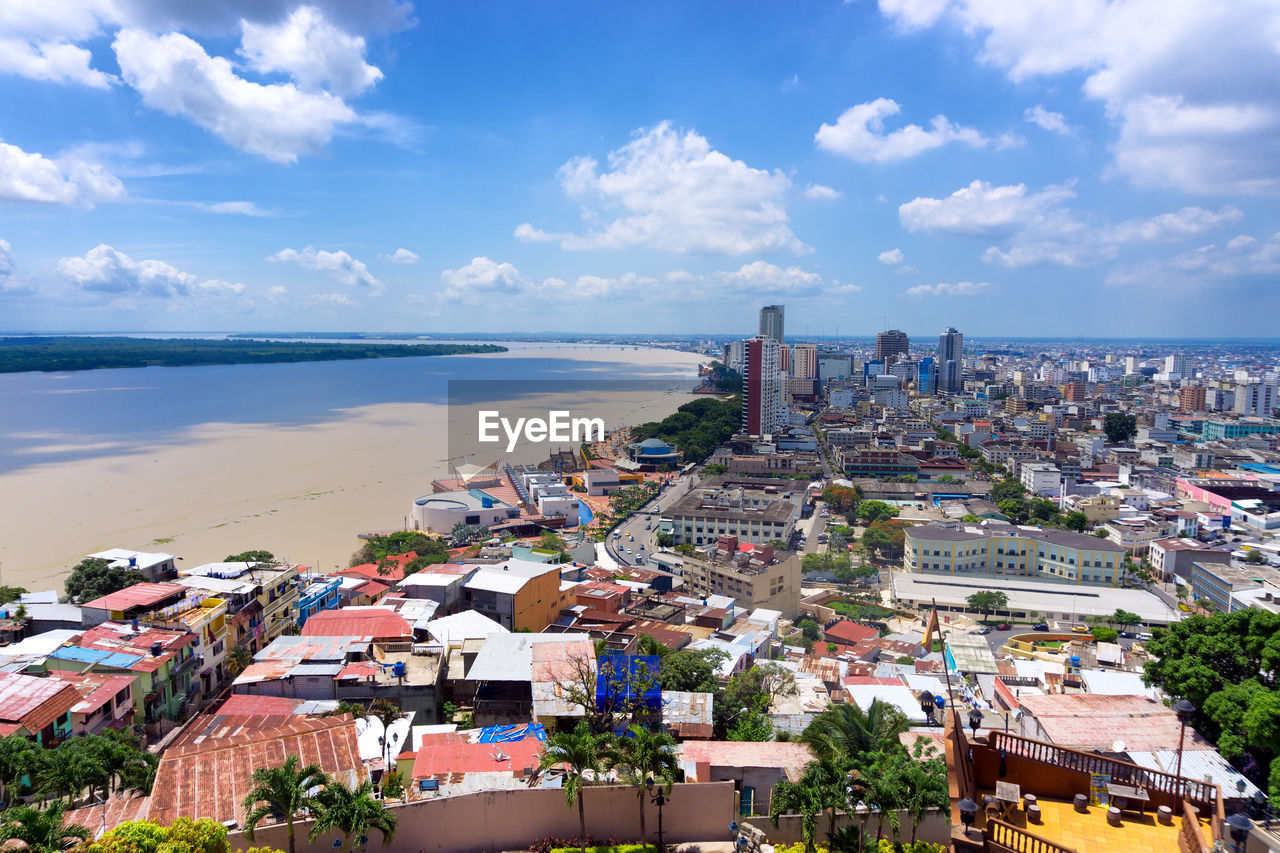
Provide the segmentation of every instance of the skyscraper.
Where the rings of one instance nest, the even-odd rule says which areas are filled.
[[[793,349],[792,368],[792,375],[798,379],[814,379],[818,377],[817,362],[817,344],[796,344]]]
[[[745,340],[743,412],[742,431],[749,435],[764,435],[778,433],[783,425],[781,392],[782,388],[781,374],[779,370],[779,346],[777,341],[770,337],[762,335]]]
[[[887,364],[897,360],[899,356],[906,355],[909,350],[909,339],[906,333],[896,329],[884,331],[878,334],[876,340],[876,351],[875,355],[877,360],[882,360]]]
[[[759,335],[771,338],[780,345],[784,342],[784,305],[771,305],[763,307],[760,311]]]
[[[963,389],[963,334],[949,326],[939,338],[937,363],[938,391],[944,393],[957,393]]]

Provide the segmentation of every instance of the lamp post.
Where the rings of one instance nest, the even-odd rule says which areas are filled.
[[[1225,820],[1230,830],[1231,836],[1235,844],[1236,853],[1244,853],[1248,836],[1253,827],[1253,823],[1243,811],[1238,811]]]
[[[974,822],[979,809],[977,802],[966,796],[958,805],[961,814],[961,818],[966,838]]]
[[[658,850],[661,851],[665,849],[663,831],[663,807],[669,800],[664,791],[662,785],[655,786],[654,778],[650,777],[645,782],[646,791],[650,794],[650,801],[656,805],[658,810]]]
[[[968,713],[968,720],[973,733],[975,741],[978,735],[979,730],[983,721],[983,714],[981,710],[974,708]]]
[[[1180,733],[1175,775],[1179,778],[1178,787],[1179,795],[1178,800],[1179,808],[1183,807],[1184,799],[1183,793],[1184,786],[1181,780],[1181,772],[1185,732],[1187,724],[1195,713],[1197,709],[1189,700],[1184,697],[1172,707],[1180,723]]]
[[[933,714],[935,706],[934,696],[929,690],[924,690],[918,696],[919,703],[923,713],[924,713],[929,724],[933,725]]]

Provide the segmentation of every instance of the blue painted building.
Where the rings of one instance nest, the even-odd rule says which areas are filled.
[[[297,624],[300,629],[309,617],[323,610],[337,609],[341,603],[341,579],[335,578],[320,578],[311,581],[301,592],[298,604],[298,613]]]

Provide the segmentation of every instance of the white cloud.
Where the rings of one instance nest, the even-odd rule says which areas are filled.
[[[11,245],[6,241],[0,238],[0,286],[12,278],[14,268]]]
[[[126,191],[119,179],[99,165],[70,154],[51,160],[38,153],[25,151],[17,146],[0,141],[0,201],[28,201],[93,207],[94,202],[122,197]]]
[[[271,262],[294,262],[305,268],[328,273],[341,282],[348,285],[361,285],[377,289],[381,289],[381,282],[372,275],[364,263],[354,258],[345,251],[332,252],[323,250],[317,250],[312,246],[307,246],[301,252],[288,247],[266,258]]]
[[[1280,24],[1280,5],[1268,0],[1243,0],[1225,3],[1157,0],[1019,0],[1015,2],[880,0],[880,10],[903,29],[919,29],[943,21],[980,40],[979,61],[1005,71],[1011,80],[1021,83],[1041,75],[1084,74],[1083,94],[1100,102],[1120,130],[1113,146],[1113,168],[1138,185],[1170,187],[1201,194],[1280,194],[1280,101],[1280,52],[1276,48]]]
[[[159,260],[136,260],[106,244],[101,244],[80,257],[64,257],[58,262],[57,271],[61,276],[85,291],[108,293],[119,296],[140,296],[166,299],[178,297],[199,296],[230,297],[242,294],[245,286],[215,279],[202,280]]]
[[[1102,237],[1109,242],[1156,241],[1181,239],[1206,233],[1236,222],[1243,218],[1243,212],[1234,206],[1226,205],[1215,211],[1193,206],[1185,207],[1175,212],[1161,214],[1145,219],[1132,220],[1104,229]]]
[[[559,241],[564,249],[647,247],[675,253],[697,252],[738,254],[786,249],[799,253],[808,250],[790,230],[785,202],[792,183],[782,171],[755,169],[712,148],[706,139],[693,131],[678,132],[666,122],[636,132],[630,142],[608,154],[608,168],[603,171],[592,157],[574,157],[559,169],[559,178],[567,194],[584,204],[583,218],[593,227],[585,234],[552,234],[526,223],[516,227],[515,237],[527,241]]]
[[[977,282],[963,281],[955,283],[939,283],[931,285],[919,285],[909,288],[905,294],[912,297],[931,296],[963,296],[976,295],[990,289],[992,285],[988,282]]]
[[[830,187],[818,184],[810,184],[804,192],[805,197],[815,200],[835,200],[841,198],[843,193]]]
[[[943,199],[920,197],[899,206],[899,218],[904,228],[911,232],[941,233],[966,236],[989,237],[1011,235],[1056,214],[1061,202],[1074,196],[1074,191],[1065,187],[1049,187],[1042,191],[1029,193],[1024,184],[993,186],[985,181],[976,180]]]
[[[848,108],[833,125],[823,123],[814,137],[817,146],[860,162],[889,163],[904,160],[953,142],[979,148],[989,146],[993,141],[975,129],[953,124],[943,115],[934,116],[928,130],[913,124],[885,133],[883,120],[900,112],[900,106],[891,99],[880,98]],[[1003,137],[994,144],[1005,146],[1018,142],[1012,137]]]
[[[1075,132],[1074,128],[1068,125],[1063,114],[1046,110],[1043,106],[1038,105],[1024,110],[1024,119],[1046,131],[1069,136]]]
[[[267,288],[265,292],[265,300],[271,303],[278,303],[283,301],[287,296],[287,288],[281,285],[272,285]]]
[[[179,32],[156,36],[136,30],[121,30],[112,44],[125,81],[138,91],[146,105],[172,115],[184,116],[233,145],[280,163],[294,162],[299,155],[317,151],[327,144],[338,127],[356,121],[357,115],[339,97],[324,91],[304,91],[292,83],[260,84],[239,77],[227,59],[209,56],[199,44]]]
[[[33,44],[21,39],[11,38],[0,38],[0,73],[9,73],[32,79],[58,83],[76,83],[96,88],[108,88],[116,78],[90,67],[92,56],[88,50],[65,42],[42,42]]]
[[[1107,276],[1106,283],[1115,286],[1166,286],[1190,288],[1207,284],[1225,284],[1236,280],[1262,276],[1273,277],[1280,272],[1280,232],[1262,240],[1249,235],[1239,235],[1222,246],[1211,244],[1161,260],[1154,260],[1115,269]]]
[[[904,253],[898,248],[884,251],[878,254],[877,258],[879,262],[888,265],[894,265],[901,264],[905,259]]]
[[[355,301],[345,294],[337,292],[331,292],[327,293],[314,294],[308,297],[308,303],[324,307],[350,307],[356,305]]]
[[[419,255],[405,248],[399,248],[389,255],[379,255],[380,259],[384,260],[391,263],[402,264],[416,264],[420,258]]]
[[[255,203],[248,201],[228,201],[215,203],[196,203],[196,207],[205,211],[219,214],[242,215],[252,217],[266,217],[273,216],[272,212],[258,207]]]
[[[470,299],[493,294],[516,294],[527,285],[515,266],[509,263],[497,263],[486,257],[474,257],[469,264],[457,269],[449,269],[442,272],[441,279],[445,286],[442,296],[447,299],[461,300]]]
[[[806,271],[794,266],[783,268],[764,261],[756,261],[745,265],[735,271],[717,273],[718,277],[729,286],[730,292],[773,293],[783,296],[805,295],[820,292],[824,280],[819,274]]]
[[[259,24],[246,20],[242,22],[242,44],[239,51],[251,68],[260,73],[285,72],[304,90],[313,91],[324,89],[341,96],[358,94],[376,83],[383,75],[381,71],[365,61],[366,44],[364,38],[346,33],[334,26],[319,9],[311,6],[298,6],[286,20],[273,24]]]

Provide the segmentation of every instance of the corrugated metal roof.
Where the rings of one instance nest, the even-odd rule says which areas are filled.
[[[412,630],[408,623],[391,607],[346,607],[336,610],[327,610],[316,613],[308,618],[301,632],[302,637],[362,637],[369,636],[379,639],[398,639],[412,636]]]
[[[337,677],[343,670],[343,665],[337,664],[322,664],[303,663],[295,665],[286,672],[287,677],[302,676],[320,676]]]
[[[535,736],[519,741],[499,743],[470,743],[463,733],[424,736],[414,761],[413,780],[432,778],[448,774],[487,772],[499,772],[522,776],[534,773],[545,745]]]
[[[163,583],[140,583],[98,598],[83,605],[88,608],[115,611],[124,611],[136,607],[146,607],[153,606],[169,598],[186,594],[187,588],[179,584]]]
[[[1183,750],[1181,769],[1183,778],[1208,781],[1220,786],[1226,798],[1239,796],[1237,785],[1242,780],[1245,784],[1244,798],[1251,799],[1260,790],[1215,750]],[[1141,752],[1125,751],[1133,763],[1146,768],[1172,774],[1177,770],[1177,749]]]
[[[20,723],[29,733],[36,734],[72,709],[81,699],[80,694],[74,687],[60,680],[34,677],[15,673],[0,673],[0,720],[12,723]]]
[[[548,635],[542,634],[506,633],[487,636],[467,676],[467,681],[506,681],[531,682],[533,677],[533,647],[543,643],[579,643],[585,639],[590,646],[590,637],[586,634],[568,634]],[[594,659],[594,647],[591,655]]]
[[[269,661],[274,660],[290,661],[343,662],[351,651],[364,651],[373,640],[373,636],[280,636],[255,655],[255,661]]]

